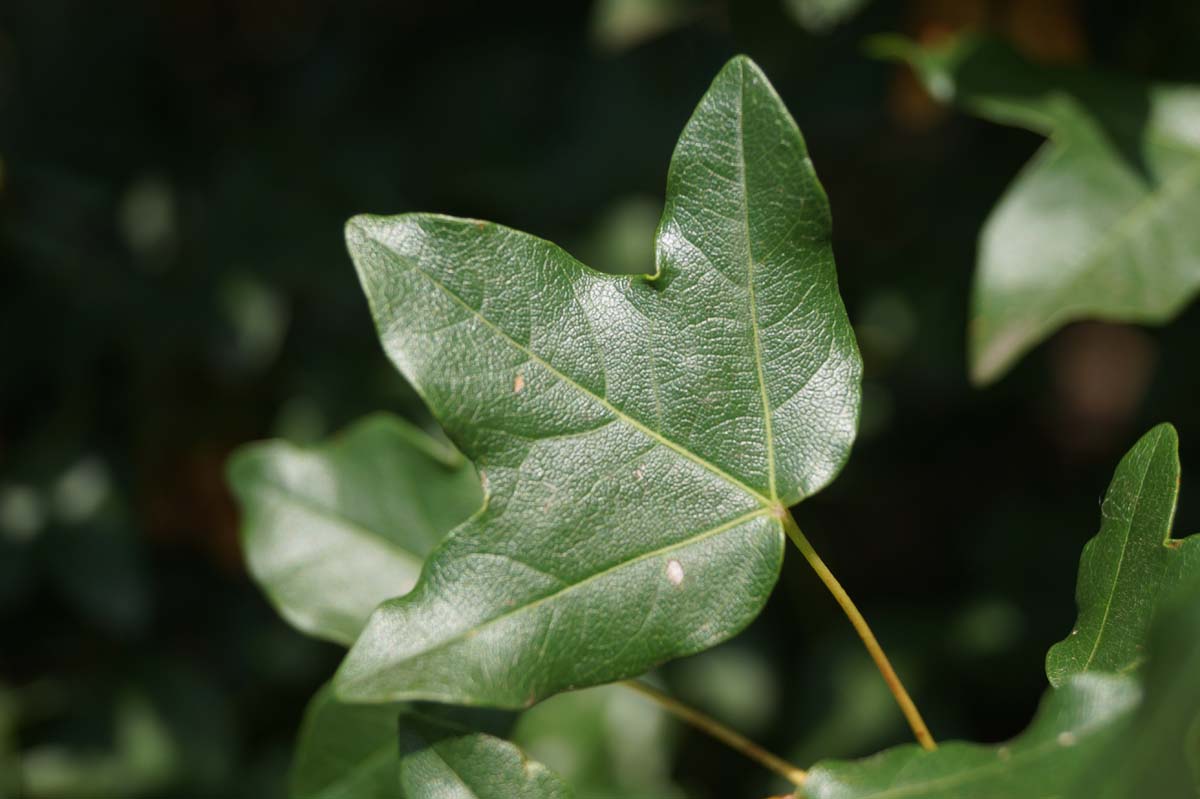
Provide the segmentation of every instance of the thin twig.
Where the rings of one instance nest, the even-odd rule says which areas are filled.
[[[797,786],[801,785],[807,776],[805,771],[793,765],[712,718],[641,681],[631,680],[620,683],[655,702],[668,712],[734,749]]]
[[[910,726],[917,740],[924,749],[934,751],[937,746],[917,707],[906,690],[868,624],[847,593],[815,551],[796,523],[790,512],[781,509],[784,529],[821,580],[826,586],[849,619],[878,668]]]

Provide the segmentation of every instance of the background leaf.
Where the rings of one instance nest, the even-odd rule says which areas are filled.
[[[291,770],[289,796],[294,799],[394,799],[398,794],[399,765],[398,718],[405,706],[397,704],[373,705],[347,705],[337,701],[330,686],[326,685],[311,700],[305,714]]]
[[[847,457],[857,418],[861,364],[840,298],[829,245],[830,213],[797,127],[760,71],[744,57],[724,67],[686,126],[672,160],[654,278],[601,276],[541,239],[488,223],[429,215],[354,218],[346,237],[389,355],[485,477],[487,509],[456,530],[433,555],[414,592],[377,610],[336,676],[339,695],[362,702],[410,698],[517,707],[562,690],[636,675],[665,660],[702,650],[736,633],[758,613],[778,576],[783,546],[781,509],[826,485]]]
[[[364,419],[325,445],[305,449],[279,440],[244,446],[229,464],[229,480],[243,507],[242,536],[249,568],[283,616],[303,632],[344,644],[352,643],[371,611],[382,601],[408,592],[416,581],[424,558],[445,534],[480,504],[481,496],[474,470],[459,454],[401,419],[381,414]]]
[[[963,36],[932,49],[891,37],[876,41],[877,52],[910,62],[935,97],[1000,123],[1028,128],[1049,138],[992,211],[981,235],[969,330],[971,373],[976,382],[987,383],[999,377],[1025,352],[1068,321],[1089,318],[1161,324],[1174,316],[1200,289],[1200,229],[1192,222],[1200,212],[1200,87],[1145,84],[1115,75],[1077,69],[1043,67],[1028,63],[1007,46],[991,39]]]
[[[307,708],[291,774],[290,796],[295,799],[478,799],[518,797],[545,799],[570,796],[567,786],[544,766],[531,760],[513,744],[491,735],[512,726],[509,714],[489,713],[430,705],[415,707],[402,703],[374,705],[355,705],[338,702],[328,684],[315,695]]]
[[[1045,667],[1052,685],[1059,685],[1072,675],[1089,671],[1126,673],[1143,662],[1149,629],[1159,601],[1200,577],[1200,535],[1181,540],[1171,539],[1171,525],[1176,509],[1180,478],[1177,434],[1172,426],[1165,423],[1148,432],[1120,462],[1101,508],[1102,524],[1100,532],[1083,549],[1077,583],[1078,620],[1070,636],[1050,649]]]
[[[557,695],[522,713],[511,735],[514,742],[550,767],[573,787],[579,799],[683,799],[685,793],[672,779],[678,724],[661,707],[619,685],[607,685]]]
[[[540,763],[528,759],[515,745],[490,735],[471,731],[429,716],[410,714],[402,719],[400,781],[405,799],[510,799],[517,797],[532,799],[569,799],[573,794],[564,782]]]

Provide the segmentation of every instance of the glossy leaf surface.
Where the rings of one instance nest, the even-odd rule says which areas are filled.
[[[277,440],[254,444],[241,449],[230,464],[229,480],[243,507],[242,537],[250,570],[284,617],[303,632],[347,645],[353,641],[373,609],[384,600],[407,593],[416,582],[424,558],[448,531],[482,503],[480,488],[471,465],[449,447],[396,417],[378,415],[365,419],[325,445],[308,449]]]
[[[1166,423],[1148,432],[1120,462],[1101,507],[1102,529],[1083,549],[1076,590],[1079,615],[1074,631],[1064,640],[1051,648],[1047,657],[1047,676],[1056,687],[1075,674],[1091,671],[1127,673],[1143,662],[1149,630],[1160,600],[1200,577],[1200,535],[1178,540],[1170,538],[1180,483],[1180,470],[1177,433]]]
[[[935,97],[1002,124],[1024,127],[1049,138],[994,208],[982,231],[969,330],[972,379],[985,384],[1000,376],[1027,350],[1069,321],[1088,318],[1161,324],[1175,315],[1200,288],[1200,186],[1200,86],[1145,85],[1107,73],[1033,65],[999,42],[966,36],[930,50],[890,36],[876,44],[880,53],[909,61]]]
[[[780,510],[827,485],[848,455],[858,419],[861,364],[837,286],[831,251],[829,208],[795,124],[759,69],[743,57],[724,67],[683,131],[669,170],[666,206],[657,236],[657,276],[608,276],[589,269],[549,242],[494,224],[426,214],[354,218],[346,237],[387,352],[480,472],[488,495],[485,510],[454,531],[431,557],[414,592],[377,610],[336,676],[339,695],[359,702],[411,698],[515,707],[562,690],[636,675],[665,660],[702,650],[734,635],[758,613],[777,579],[783,550]]]
[[[859,762],[825,762],[812,769],[801,793],[811,799],[1020,799],[1059,796],[1077,782],[1095,757],[1113,741],[1121,729],[1117,722],[1133,710],[1141,693],[1134,677],[1089,674],[1075,677],[1060,689],[1048,691],[1032,725],[1016,739],[995,747],[956,742],[943,743],[936,752],[928,752],[914,745],[900,746]]]

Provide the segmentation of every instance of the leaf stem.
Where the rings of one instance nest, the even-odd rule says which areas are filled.
[[[919,711],[902,683],[868,624],[847,593],[818,555],[800,529],[789,511],[783,509],[781,519],[785,531],[838,603],[858,634],[883,677],[919,743],[925,750],[932,751],[938,747]]]
[[[802,785],[807,775],[805,771],[793,765],[707,715],[639,680],[629,680],[620,684],[656,702],[666,711],[723,743],[797,786]]]

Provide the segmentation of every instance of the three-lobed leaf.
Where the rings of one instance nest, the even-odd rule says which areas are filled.
[[[448,532],[482,503],[479,485],[471,465],[450,447],[396,417],[379,414],[364,419],[333,440],[311,449],[276,440],[243,447],[230,462],[229,481],[243,508],[242,538],[249,569],[286,620],[303,632],[349,646],[373,610],[381,601],[407,593],[417,580],[424,558]]]
[[[383,605],[373,616],[334,679],[340,696],[357,701],[417,699],[516,707],[566,689],[634,676],[665,660],[699,651],[736,634],[759,612],[777,579],[783,554],[783,509],[828,484],[846,458],[856,429],[862,366],[838,291],[831,250],[829,206],[795,124],[762,73],[746,58],[736,58],[722,70],[683,131],[671,163],[653,276],[604,276],[546,241],[495,224],[426,214],[354,218],[347,226],[347,241],[387,353],[482,475],[487,496],[485,509],[455,530],[431,556],[413,593]]]
[[[981,236],[969,331],[971,377],[982,384],[998,378],[1024,353],[1067,322],[1085,318],[1154,323],[1170,320],[1200,289],[1200,228],[1193,223],[1200,211],[1200,87],[1144,84],[1100,72],[1033,65],[997,41],[966,35],[931,49],[891,36],[878,41],[878,52],[910,62],[935,97],[997,122],[1027,128],[1049,139],[1014,181],[987,220]]]
[[[1180,475],[1177,434],[1173,427],[1163,423],[1146,434],[1119,463],[1101,508],[1101,530],[1083,549],[1076,590],[1079,616],[1074,629],[1066,639],[1050,648],[1045,669],[1052,685],[1058,686],[1072,675],[1090,671],[1122,673],[1134,670],[1145,657],[1144,648],[1159,601],[1200,578],[1200,534],[1179,540],[1171,538],[1171,527],[1177,503]]]

